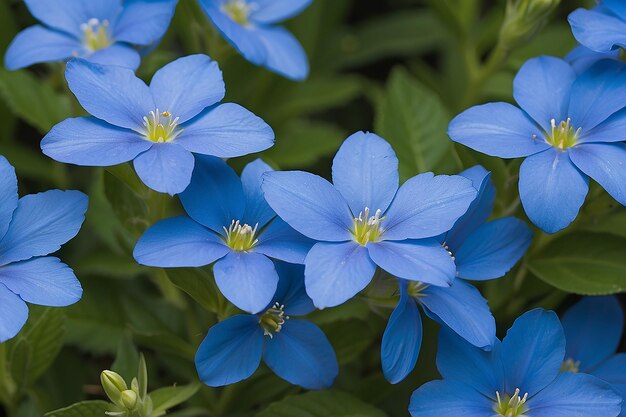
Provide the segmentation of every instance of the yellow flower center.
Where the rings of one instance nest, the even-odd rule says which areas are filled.
[[[548,135],[547,140],[549,144],[562,150],[576,145],[581,129],[581,128],[576,129],[572,126],[570,117],[566,121],[562,121],[557,125],[555,118],[551,120],[551,131]]]
[[[580,370],[580,361],[574,361],[573,359],[569,358],[563,362],[560,369],[560,372],[567,372],[578,373]]]
[[[253,228],[247,224],[241,224],[239,220],[233,220],[228,229],[224,226],[225,236],[224,241],[230,248],[236,251],[248,251],[254,247],[258,242],[256,235],[258,226],[258,222]]]
[[[523,417],[526,410],[525,404],[528,398],[527,392],[522,398],[518,387],[512,397],[506,394],[502,397],[498,391],[496,392],[497,402],[494,406],[494,409],[497,415],[505,417]]]
[[[222,6],[222,11],[228,15],[233,21],[241,25],[247,25],[249,22],[248,18],[251,11],[254,5],[249,3],[245,0],[230,0]]]
[[[284,305],[279,305],[277,302],[273,307],[267,310],[259,319],[259,323],[264,330],[264,335],[273,338],[273,334],[280,332],[285,321],[289,319],[289,316],[286,316],[284,312]]]
[[[428,286],[428,285],[422,282],[416,281],[411,281],[408,286],[408,292],[409,296],[416,298],[421,298],[426,296],[426,294],[424,294],[424,290],[429,287]]]
[[[83,45],[88,51],[93,52],[108,47],[112,42],[108,34],[108,29],[109,23],[107,19],[101,22],[98,19],[92,18],[88,22],[81,25],[80,27],[83,32]]]
[[[364,211],[360,213],[358,217],[353,219],[353,228],[352,232],[354,241],[355,241],[361,245],[366,246],[370,242],[378,242],[384,230],[382,229],[381,224],[385,217],[380,215],[383,214],[379,208],[372,217],[370,215],[370,210],[366,207]]]
[[[161,112],[157,108],[156,111],[151,111],[149,116],[144,116],[143,120],[144,128],[143,134],[146,139],[158,143],[171,142],[182,133],[183,129],[178,126],[179,117],[173,118],[172,114],[167,111]]]

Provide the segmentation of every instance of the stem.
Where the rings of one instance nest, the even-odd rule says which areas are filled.
[[[509,55],[509,49],[499,40],[495,47],[491,52],[485,63],[476,65],[475,63],[478,62],[476,49],[467,43],[463,45],[466,57],[465,58],[469,76],[469,84],[464,97],[461,102],[462,108],[466,108],[475,103],[486,81],[506,63]]]
[[[15,396],[17,389],[9,371],[7,356],[7,343],[0,343],[0,401],[4,406],[7,416],[13,416],[16,414],[17,406]]]

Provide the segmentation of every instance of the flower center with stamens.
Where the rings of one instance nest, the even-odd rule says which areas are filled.
[[[563,362],[560,369],[560,372],[567,372],[578,373],[580,370],[580,361],[576,361],[570,358],[569,358]]]
[[[512,397],[507,394],[501,396],[499,392],[496,392],[497,402],[494,406],[494,409],[497,415],[505,417],[523,417],[526,410],[526,406],[525,404],[528,398],[527,392],[522,398],[520,395],[520,391],[518,387]]]
[[[100,21],[99,19],[93,18],[86,23],[81,24],[80,28],[83,32],[83,44],[86,49],[92,52],[108,47],[112,42],[108,34],[108,28],[109,24],[108,20]]]
[[[429,287],[428,286],[427,284],[417,281],[411,281],[408,286],[408,292],[409,296],[416,298],[420,298],[425,297],[424,290]]]
[[[274,306],[267,310],[259,319],[259,323],[264,330],[264,335],[273,338],[273,335],[280,332],[286,320],[288,320],[290,316],[286,316],[284,312],[284,305],[280,305],[276,302]]]
[[[258,243],[258,239],[256,237],[258,222],[254,227],[254,228],[247,224],[241,224],[239,220],[233,220],[228,228],[224,227],[225,235],[224,241],[230,248],[236,251],[247,251],[253,248]]]
[[[167,111],[161,112],[157,109],[154,111],[150,111],[149,116],[144,116],[143,121],[144,128],[143,133],[146,139],[156,143],[170,142],[177,138],[182,133],[183,129],[178,126],[178,117],[174,118],[171,113]]]
[[[370,242],[375,242],[379,241],[381,234],[382,236],[383,230],[381,224],[385,217],[381,216],[382,212],[379,208],[372,217],[370,215],[370,210],[366,207],[364,211],[359,214],[359,217],[355,218],[354,217],[352,234],[355,241],[361,245],[365,246]]]
[[[566,121],[562,121],[557,125],[555,118],[551,120],[551,130],[546,139],[549,144],[563,150],[576,145],[581,129],[581,128],[576,129],[572,126],[570,117]]]
[[[241,25],[245,25],[249,23],[248,18],[250,13],[253,9],[254,4],[249,3],[245,0],[230,0],[225,3],[222,7],[222,11],[228,15],[233,21]]]

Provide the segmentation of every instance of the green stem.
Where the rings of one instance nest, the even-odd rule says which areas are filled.
[[[8,352],[6,343],[0,343],[0,401],[3,405],[8,416],[14,416],[16,413],[17,407],[15,395],[17,391],[17,389],[9,371],[7,356]]]

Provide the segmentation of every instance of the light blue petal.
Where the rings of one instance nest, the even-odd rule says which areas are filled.
[[[433,175],[431,172],[415,176],[404,183],[398,191],[389,209],[385,214],[386,218],[382,225],[385,231],[381,237],[385,240],[398,240],[427,238],[437,236],[450,230],[454,224],[468,209],[470,205],[477,195],[477,190],[472,186],[472,182],[466,178],[459,176]]]
[[[57,161],[85,166],[113,166],[131,160],[152,147],[153,143],[142,138],[138,133],[128,129],[120,128],[93,117],[81,117],[77,118],[69,118],[55,125],[43,139],[41,143],[41,148],[44,154]]]
[[[348,203],[354,216],[357,217],[367,207],[373,215],[378,209],[383,213],[387,210],[397,191],[399,182],[398,167],[398,160],[391,146],[378,135],[371,133],[357,132],[346,139],[341,146],[334,159],[332,169],[333,183],[337,189]]]
[[[528,216],[533,223],[547,233],[554,233],[567,227],[576,217],[584,201],[588,191],[588,177],[578,170],[571,161],[568,152],[552,149],[527,158],[520,167],[519,191],[522,204]]]
[[[326,180],[316,175],[300,171],[292,171],[288,172],[269,172],[264,174],[262,187],[266,200],[275,212],[291,226],[301,233],[313,239],[327,241],[346,241],[352,238],[350,231],[353,225],[353,217],[347,204],[339,192]]]
[[[626,353],[618,353],[606,360],[595,369],[589,373],[613,385],[626,385]]]
[[[585,297],[566,312],[562,319],[566,340],[566,359],[571,359],[576,362],[580,362],[580,368],[584,373],[607,359],[616,352],[621,340],[624,323],[624,314],[617,298],[612,296],[604,297]]]
[[[130,69],[116,66],[105,66],[89,62],[83,59],[73,59],[67,65],[65,74],[69,87],[85,110],[94,116],[116,126],[123,127],[141,132],[143,128],[143,117],[148,116],[150,111],[154,111],[155,107],[148,87]]]
[[[139,66],[141,61],[141,57],[138,51],[132,47],[121,43],[116,43],[108,47],[101,49],[85,57],[85,59],[91,62],[103,65],[114,65],[136,70]]]
[[[317,308],[333,307],[341,304],[353,297],[367,286],[375,273],[376,266],[369,256],[366,248],[353,242],[339,243],[329,243],[321,242],[314,245],[307,256],[305,262],[305,281],[307,292]]]
[[[391,384],[396,384],[402,381],[415,367],[420,351],[422,340],[422,321],[416,302],[407,294],[407,281],[399,280],[401,298],[389,319],[383,335],[381,347],[381,360],[384,376]]]
[[[181,146],[192,152],[226,158],[236,157],[258,152],[265,150],[274,145],[274,133],[270,126],[260,118],[241,106],[233,103],[226,103],[207,109],[183,126],[183,131],[178,140]]]
[[[570,14],[568,18],[573,34],[577,41],[588,48],[598,52],[609,52],[615,45],[622,46],[626,45],[626,23],[618,18],[595,10],[586,10],[581,8],[576,10]]]
[[[158,267],[198,267],[208,265],[225,256],[230,250],[219,237],[209,230],[186,216],[180,216],[162,220],[147,229],[138,241],[134,249],[133,256],[139,264]]]
[[[195,221],[208,227],[218,234],[224,234],[224,226],[228,229],[232,221],[241,220],[244,213],[244,194],[240,179],[232,169],[222,159],[206,156],[196,155],[196,162],[191,182],[186,190],[179,196],[182,204],[186,211]]]
[[[425,239],[423,240],[409,240],[400,242],[386,241],[375,243],[368,243],[367,248],[370,256],[375,263],[383,269],[396,277],[414,281],[418,281],[434,285],[448,287],[455,278],[455,268],[454,261],[440,243],[434,239]]]
[[[606,120],[588,132],[586,132],[579,137],[579,143],[594,143],[598,142],[602,143],[607,142],[622,142],[626,140],[626,109],[622,109],[612,115]]]
[[[225,92],[225,87],[221,71],[216,62],[206,55],[197,54],[180,58],[164,66],[155,73],[150,84],[150,88],[156,107],[161,111],[167,111],[177,118],[181,124],[195,117],[205,109],[217,103],[223,99]]]
[[[52,190],[43,193],[28,195],[20,199],[7,233],[0,242],[0,265],[5,265],[9,263],[28,259],[32,257],[47,255],[56,251],[65,243],[74,237],[79,231],[84,220],[88,202],[87,196],[80,191],[68,191]]]
[[[317,326],[310,322],[301,320],[288,320],[283,326],[282,330],[267,341],[267,346],[263,356],[265,362],[277,375],[292,384],[301,386],[306,389],[314,390],[328,388],[332,385],[338,373],[338,364],[334,350],[323,332]]]
[[[566,55],[565,60],[568,61],[577,74],[581,74],[597,62],[603,59],[619,59],[620,50],[612,50],[608,52],[600,52],[594,51],[582,45],[579,45],[573,49]]]
[[[494,415],[492,400],[482,395],[471,386],[457,381],[446,381],[436,380],[424,384],[413,393],[409,407],[409,411],[412,417],[441,417],[445,416],[472,417],[490,417]]]
[[[571,86],[576,78],[576,74],[571,66],[563,59],[547,56],[541,56],[529,60],[521,67],[515,78],[513,89],[515,99],[522,109],[534,119],[547,132],[551,132],[551,120],[555,119],[557,123],[566,120]]]
[[[5,56],[5,67],[9,70],[15,70],[27,67],[37,63],[63,61],[70,58],[83,48],[77,39],[64,33],[49,29],[39,25],[35,25],[28,28],[17,34],[7,49]]]
[[[192,174],[194,167],[194,158],[192,154],[181,146],[173,142],[168,143],[155,143],[151,148],[134,159],[134,166],[138,175],[146,185],[155,191],[172,195],[178,194],[184,191],[190,183]]]
[[[213,269],[217,285],[224,296],[237,307],[245,311],[255,314],[267,307],[276,291],[279,278],[272,261],[264,255],[251,252],[230,252],[227,256],[215,263]]]
[[[470,235],[454,254],[458,277],[471,280],[487,280],[502,277],[523,257],[532,240],[532,232],[525,222],[513,217],[508,217],[491,221],[481,226]]]
[[[297,39],[288,31],[281,27],[271,27],[261,26],[254,29],[253,33],[258,37],[261,43],[265,48],[265,57],[262,65],[268,69],[285,77],[295,81],[302,81],[307,78],[309,71],[309,65],[306,53]]]
[[[290,316],[302,316],[314,311],[315,308],[312,301],[306,293],[304,278],[304,265],[289,264],[284,262],[276,262],[275,267],[279,275],[279,281],[277,289],[273,299],[273,303],[277,303],[285,306],[285,313]]]
[[[17,178],[13,166],[0,154],[0,241],[8,229],[14,212],[18,204],[18,193]]]
[[[482,349],[491,350],[496,342],[496,324],[486,301],[475,287],[457,278],[448,288],[429,286],[424,291],[424,297],[419,298],[419,302],[424,306],[428,315],[435,318],[439,322],[447,326],[464,339],[473,345]]]
[[[520,109],[508,103],[489,103],[472,107],[454,118],[449,125],[448,134],[452,140],[485,154],[505,158],[514,158],[532,155],[549,148],[549,144],[545,142],[542,130]]]
[[[299,14],[311,4],[312,4],[313,0],[255,0],[256,7],[252,10],[249,16],[250,20],[263,24],[271,24],[280,22],[286,20]]]
[[[609,384],[591,375],[581,374],[561,373],[556,380],[528,401],[528,415],[534,417],[617,417],[621,411],[622,398]]]
[[[0,268],[0,283],[4,285],[26,302],[40,305],[58,307],[71,305],[80,300],[82,295],[82,288],[72,269],[55,257],[40,257],[9,264]]]
[[[159,40],[166,32],[173,17],[178,0],[124,0],[124,10],[117,19],[113,36],[116,40],[132,44],[143,45],[149,45]]]
[[[613,198],[623,205],[626,205],[626,146],[622,143],[595,143],[580,145],[575,147],[570,150],[570,157],[576,167],[599,183]]]
[[[19,332],[26,322],[28,317],[28,308],[25,302],[0,282],[0,344],[14,337]]]
[[[277,216],[261,233],[258,237],[258,244],[255,246],[254,251],[264,254],[272,258],[292,263],[303,264],[306,256],[315,242],[299,233]]]
[[[505,369],[506,385],[506,392],[513,392],[517,388],[532,397],[551,383],[559,373],[565,354],[565,336],[560,321],[554,312],[550,312],[540,309],[534,309],[520,316],[509,330],[502,343],[502,358]]]
[[[207,385],[214,387],[223,386],[235,383],[250,377],[259,366],[262,356],[264,344],[263,330],[259,325],[257,317],[249,315],[237,315],[219,323],[211,328],[198,350],[195,357],[195,363],[200,380]]]
[[[276,214],[265,200],[261,187],[263,174],[274,170],[270,166],[260,159],[257,159],[252,162],[247,164],[244,168],[241,174],[241,181],[245,198],[245,212],[242,219],[249,224],[258,224],[260,228],[264,227]]]

